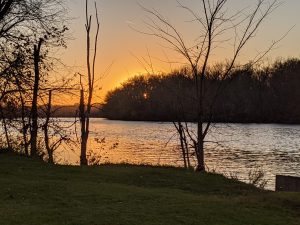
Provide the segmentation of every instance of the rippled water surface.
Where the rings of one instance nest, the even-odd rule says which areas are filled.
[[[276,174],[285,175],[300,176],[300,126],[287,125],[267,124],[257,125],[259,124],[216,124],[211,130],[207,138],[207,142],[205,146],[205,157],[207,166],[210,170],[229,175],[237,176],[240,180],[247,181],[249,172],[259,168],[265,172],[265,177],[268,181],[267,189],[274,189],[275,177]],[[122,163],[139,164],[183,166],[179,147],[179,143],[173,123],[112,121],[104,119],[91,119],[91,132],[88,147],[93,157],[100,163]],[[79,145],[72,145],[72,147],[68,146],[61,147],[55,154],[56,161],[62,164],[79,164]],[[59,119],[59,123],[66,127],[74,123],[74,119]],[[74,140],[76,136],[74,130],[74,126],[70,130]]]
[[[246,125],[244,124],[217,124],[211,130],[207,139],[205,155],[207,167],[212,170],[229,175],[233,175],[244,181],[247,181],[249,172],[259,168],[266,173],[265,179],[268,180],[267,188],[274,189],[275,174],[300,176],[300,126],[268,124],[259,125],[255,124]],[[161,165],[182,166],[183,164],[181,159],[177,136],[172,123],[111,121],[104,119],[92,119],[91,136],[89,144],[89,148],[93,153],[96,158],[100,159],[100,163],[121,163],[142,164]],[[61,162],[75,164],[79,162],[79,150],[73,147],[73,151],[62,149],[57,155]],[[65,124],[72,123],[74,120],[62,119],[61,123]]]

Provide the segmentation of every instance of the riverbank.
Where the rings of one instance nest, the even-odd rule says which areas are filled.
[[[239,225],[253,224],[257,225],[282,224],[296,225],[300,224],[300,194],[294,193],[276,193],[257,189],[249,185],[227,179],[223,176],[211,174],[198,174],[180,169],[126,166],[74,167],[49,165],[34,159],[25,158],[8,154],[0,154],[0,186],[1,190],[0,199],[0,224],[11,225],[21,224],[62,225],[103,225],[136,225],[180,224],[197,225],[206,224]]]

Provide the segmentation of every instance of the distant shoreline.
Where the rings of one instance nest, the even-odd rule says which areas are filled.
[[[271,121],[229,121],[223,121],[219,120],[221,121],[213,121],[214,124],[257,124],[271,124],[290,125],[300,125],[300,121],[298,122],[291,122]],[[105,119],[111,121],[115,121],[134,122],[149,122],[168,123],[172,123],[177,121],[168,120],[164,120],[146,119],[141,120],[137,119],[119,119],[111,118],[100,116],[92,116],[89,118],[94,119]],[[63,118],[74,118],[74,116],[55,116],[52,118],[58,118],[56,119]],[[196,123],[196,121],[185,121],[188,123]]]

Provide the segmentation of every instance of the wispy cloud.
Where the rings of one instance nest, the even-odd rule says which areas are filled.
[[[127,20],[125,23],[129,25],[135,25],[135,23],[131,21]]]

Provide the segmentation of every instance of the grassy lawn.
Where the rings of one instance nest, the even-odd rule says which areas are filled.
[[[159,168],[123,166],[77,167],[56,166],[45,164],[39,161],[8,154],[0,154],[0,225],[7,225],[151,225],[174,225],[178,224],[197,225],[275,225],[279,224],[288,225],[300,225],[300,193],[276,193],[259,190],[251,186],[227,179],[219,175],[205,174],[197,174],[180,169],[168,168]]]

